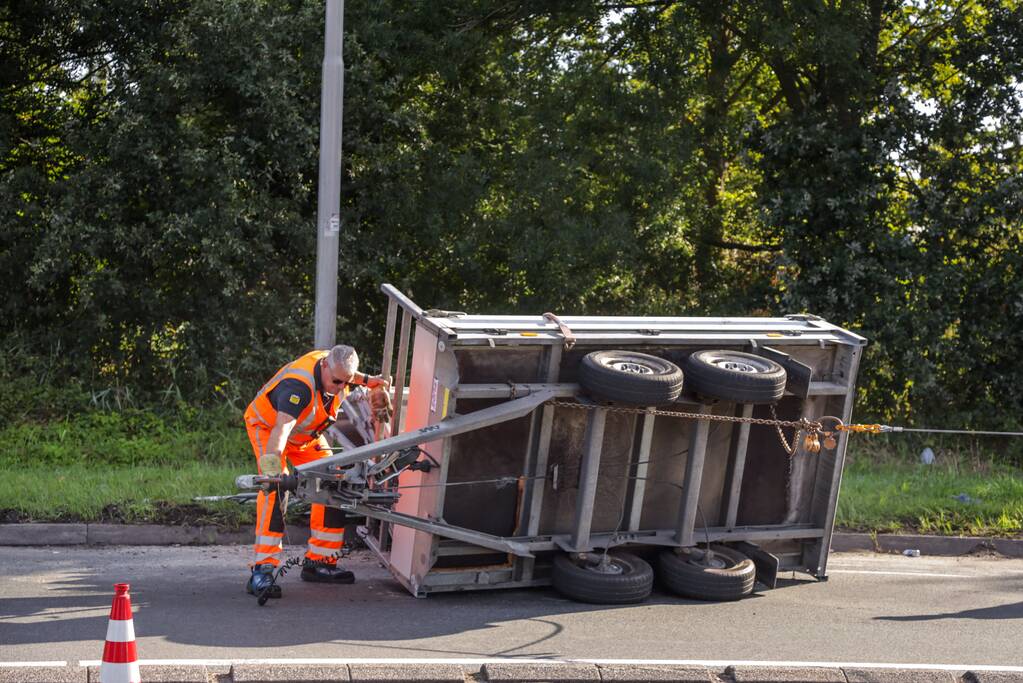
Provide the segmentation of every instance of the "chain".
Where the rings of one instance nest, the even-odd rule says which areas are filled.
[[[774,405],[770,403],[770,409],[779,440],[787,454],[791,457],[795,453],[800,435],[802,430],[797,428],[797,430],[794,434],[791,446],[787,440],[778,419],[776,410]]]
[[[785,438],[785,433],[782,429],[782,421],[777,416],[777,412],[774,408],[773,402],[770,406],[770,413],[774,423],[774,428],[777,429],[777,440],[782,441],[782,447],[790,457],[796,454],[796,450],[799,446],[799,435],[801,435],[804,427],[796,427],[796,431],[792,438],[792,446]],[[817,453],[820,449],[817,437],[817,431],[812,427],[806,427],[806,433],[810,440],[806,444],[806,449],[811,453]],[[820,422],[815,422],[816,430],[821,428]],[[815,448],[813,444],[818,444]]]
[[[830,432],[825,432],[821,422],[804,418],[795,421],[778,419],[774,406],[770,406],[773,419],[694,413],[666,410],[654,408],[635,408],[619,406],[607,406],[591,404],[584,404],[558,400],[553,400],[552,404],[558,407],[586,410],[602,409],[611,412],[634,414],[649,414],[687,419],[731,423],[745,423],[753,425],[772,426],[776,428],[780,442],[788,455],[792,456],[800,446],[800,434],[807,433],[803,443],[805,449],[813,454],[819,452],[821,447],[819,435],[823,433],[830,438]],[[790,445],[782,430],[783,427],[790,427],[796,430]]]

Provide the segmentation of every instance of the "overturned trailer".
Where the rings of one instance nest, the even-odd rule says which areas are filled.
[[[272,482],[305,499],[339,507],[366,518],[363,538],[403,586],[420,598],[434,592],[551,585],[573,598],[595,602],[634,602],[648,595],[655,565],[666,585],[684,595],[708,599],[737,599],[753,590],[754,575],[770,587],[778,570],[797,570],[824,579],[848,433],[828,430],[827,415],[850,422],[858,366],[865,339],[811,315],[793,315],[782,318],[720,318],[473,315],[421,308],[394,288],[384,284],[389,303],[383,372],[395,375],[394,397],[401,398],[408,377],[407,405],[396,399],[392,438],[347,449]]]

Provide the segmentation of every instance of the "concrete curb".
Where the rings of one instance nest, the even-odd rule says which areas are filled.
[[[846,678],[842,668],[808,667],[793,668],[789,667],[743,666],[730,666],[725,669],[725,673],[736,683],[846,683]]]
[[[961,678],[955,674],[947,671],[936,671],[905,669],[895,670],[878,670],[846,668],[844,672],[848,683],[900,683],[908,680],[917,683],[957,683]]]
[[[27,545],[78,545],[87,544],[87,524],[34,523],[32,524],[0,524],[0,545],[22,546]]]
[[[560,681],[566,680],[639,682],[644,681],[680,681],[696,683],[845,683],[853,681],[865,683],[885,683],[910,680],[928,683],[1023,683],[1023,673],[1003,671],[923,670],[912,668],[869,668],[810,666],[699,666],[676,664],[595,664],[553,661],[549,663],[523,662],[499,662],[480,664],[423,663],[286,665],[282,664],[188,665],[140,665],[140,671],[146,683],[195,683],[213,681],[220,683],[287,683],[389,681],[463,682],[472,681]],[[99,679],[99,666],[69,666],[25,667],[0,666],[0,683],[96,683]]]
[[[62,523],[25,523],[21,524],[0,524],[0,546],[123,545],[246,545],[252,542],[252,531],[226,531],[213,526],[187,526]],[[918,549],[922,555],[945,556],[956,556],[979,552],[996,552],[1007,557],[1023,558],[1023,538],[1017,539],[974,537],[952,537],[917,535],[878,535],[837,532],[832,537],[832,550],[837,552],[859,550],[900,553],[907,549]],[[288,540],[294,544],[305,544],[310,534],[307,527],[292,525],[288,527]]]

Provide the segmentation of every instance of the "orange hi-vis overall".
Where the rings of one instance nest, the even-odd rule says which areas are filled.
[[[248,406],[244,415],[247,431],[257,462],[257,470],[261,471],[259,459],[266,451],[267,442],[277,419],[278,412],[269,399],[270,392],[284,379],[296,379],[308,385],[312,398],[305,410],[301,412],[281,454],[281,471],[287,471],[287,460],[297,466],[331,455],[327,441],[320,435],[336,418],[341,401],[348,393],[347,386],[326,404],[316,387],[315,374],[317,363],[327,355],[327,351],[313,351],[282,367],[260,390],[255,398]],[[283,545],[284,519],[274,491],[262,492],[258,493],[254,564],[279,565]],[[343,542],[344,512],[313,503],[310,518],[310,537],[305,555],[307,559],[334,565]]]

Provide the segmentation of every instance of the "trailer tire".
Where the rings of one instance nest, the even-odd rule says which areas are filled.
[[[684,548],[679,551],[672,550],[662,551],[658,559],[659,576],[664,585],[674,593],[695,599],[713,601],[734,601],[752,593],[756,578],[756,568],[752,560],[736,550],[718,545],[712,545],[713,558],[709,563],[704,550],[696,548]]]
[[[703,350],[692,353],[684,362],[688,390],[700,395],[741,403],[765,404],[777,402],[784,394],[787,379],[785,369],[773,360],[752,354],[727,350]]]
[[[606,350],[589,353],[582,360],[579,371],[579,383],[590,395],[597,399],[643,406],[664,404],[674,402],[682,391],[683,372],[677,365],[659,357],[631,351]]]
[[[559,554],[554,557],[552,572],[552,586],[564,596],[577,601],[596,604],[629,604],[641,602],[651,594],[654,576],[653,569],[646,561],[631,553],[611,551],[608,555],[607,569],[600,570],[603,553],[586,553],[577,561],[567,554]]]

